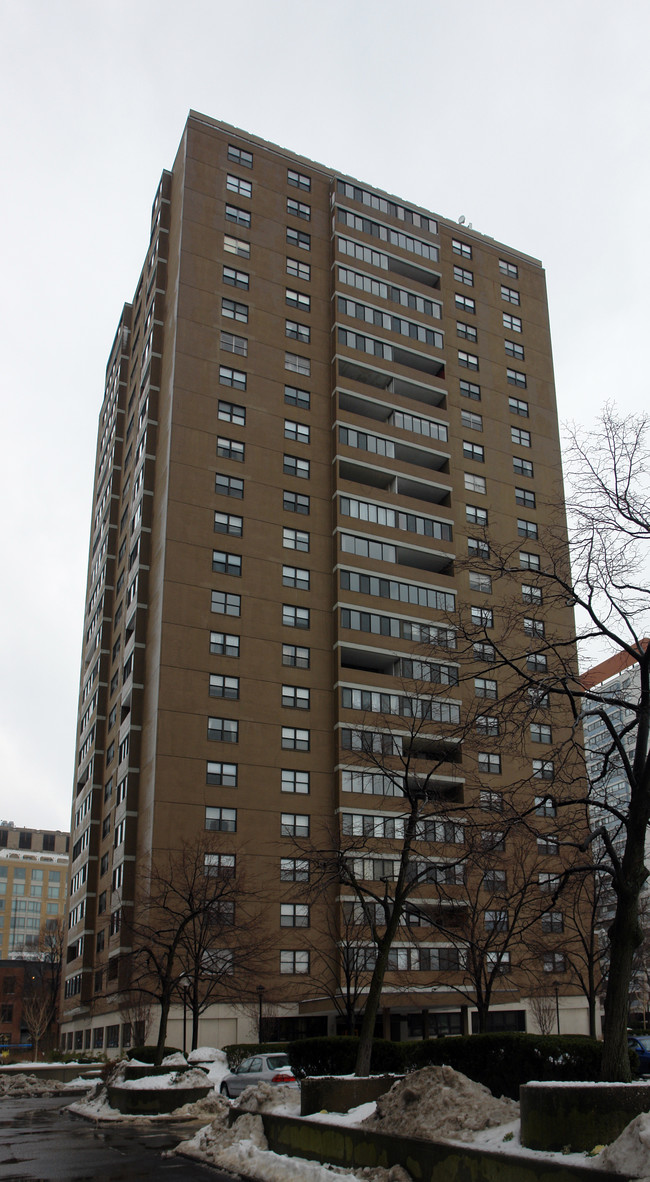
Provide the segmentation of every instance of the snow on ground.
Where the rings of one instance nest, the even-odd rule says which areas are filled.
[[[79,1077],[74,1080],[66,1082],[46,1079],[36,1075],[20,1072],[0,1075],[0,1096],[10,1096],[14,1098],[20,1098],[42,1096],[61,1093],[68,1091],[77,1091],[81,1088],[85,1087],[89,1089],[94,1086],[94,1081]]]
[[[364,1120],[364,1127],[377,1132],[433,1139],[471,1140],[474,1133],[487,1128],[501,1125],[516,1118],[520,1106],[508,1098],[496,1099],[487,1087],[469,1079],[448,1065],[427,1067],[411,1073],[378,1099],[375,1113]]]

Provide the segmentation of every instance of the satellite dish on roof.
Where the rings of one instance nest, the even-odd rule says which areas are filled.
[[[465,215],[460,215],[458,219],[458,224],[463,225],[465,222]]]

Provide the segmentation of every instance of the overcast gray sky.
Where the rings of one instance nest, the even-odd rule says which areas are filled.
[[[162,169],[171,166],[189,108],[220,118],[452,218],[464,214],[474,227],[543,260],[547,270],[560,416],[588,423],[607,398],[627,411],[647,406],[647,339],[650,320],[649,175],[650,9],[638,0],[453,0],[333,0],[317,5],[306,0],[183,0],[0,0],[0,86],[3,114],[0,202],[3,272],[0,299],[2,402],[0,480],[3,570],[0,618],[0,815],[26,827],[69,827],[77,696],[96,429],[107,357],[122,304],[132,296],[148,240],[150,208]]]

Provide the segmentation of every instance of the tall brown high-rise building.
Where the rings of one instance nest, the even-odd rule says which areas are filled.
[[[315,963],[338,943],[330,921],[346,892],[306,895],[305,849],[340,820],[350,834],[399,809],[379,771],[360,772],[355,750],[359,727],[386,731],[386,716],[403,714],[404,681],[447,680],[448,719],[459,716],[469,688],[455,685],[455,655],[447,624],[459,602],[477,607],[484,625],[499,608],[499,589],[480,573],[486,538],[520,547],[524,593],[531,596],[531,617],[544,614],[536,600],[537,532],[561,475],[544,270],[537,260],[220,122],[191,112],[172,172],[164,172],[153,205],[150,243],[132,302],[125,305],[109,358],[98,436],[80,696],[63,1028],[66,1045],[118,1048],[124,1039],[120,966],[128,961],[131,905],[150,860],[214,832],[266,897],[263,996],[286,1033],[334,1029],[336,1013]],[[385,987],[384,1026],[396,1036],[461,1029],[461,1003],[434,930],[425,972],[400,938],[410,988],[392,971]],[[201,1041],[223,1044],[256,1033],[251,1016],[224,1000],[205,1017]],[[522,987],[509,980],[493,998],[496,1025],[535,1029]],[[480,791],[476,764],[456,755],[435,779],[461,803]],[[483,764],[495,801],[520,771],[505,756]],[[561,982],[563,1030],[586,1030],[580,999]],[[499,675],[486,673],[483,647],[471,693],[493,698]],[[429,831],[421,855],[454,860],[441,836]],[[425,638],[432,654],[425,672],[409,663]],[[525,758],[543,764],[534,745]],[[564,967],[554,960],[554,984]]]

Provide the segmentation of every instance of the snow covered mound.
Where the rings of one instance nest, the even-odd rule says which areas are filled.
[[[281,1084],[275,1086],[263,1081],[258,1084],[247,1087],[240,1095],[235,1102],[236,1106],[249,1113],[262,1113],[281,1112],[287,1115],[299,1115],[301,1102],[300,1089]]]
[[[187,1061],[184,1055],[180,1052],[175,1052],[162,1058],[162,1066],[171,1067],[178,1067],[185,1068]]]
[[[376,1112],[361,1123],[372,1131],[431,1139],[450,1139],[470,1141],[476,1132],[510,1122],[518,1117],[519,1105],[508,1098],[496,1099],[486,1087],[473,1081],[447,1065],[424,1068],[408,1075],[405,1079],[394,1084],[390,1091],[377,1101]]]
[[[211,1047],[200,1047],[191,1051],[187,1058],[188,1064],[195,1064],[212,1063],[216,1062],[221,1063],[227,1067],[227,1057],[224,1051]]]
[[[650,1175],[650,1113],[642,1113],[632,1120],[615,1141],[608,1145],[601,1154],[597,1163],[602,1169],[620,1173],[628,1177],[648,1179]]]
[[[9,1095],[13,1098],[22,1098],[32,1096],[41,1096],[65,1091],[69,1085],[60,1081],[43,1079],[32,1074],[18,1073],[7,1073],[0,1076],[0,1096]]]

